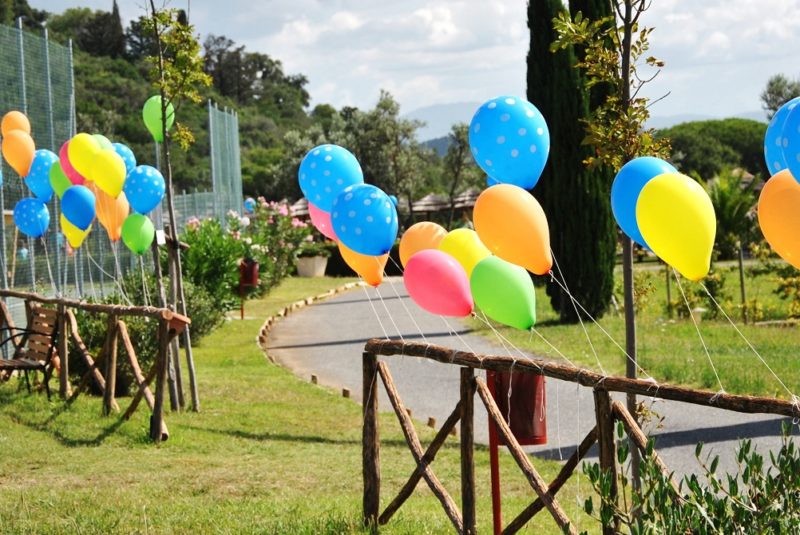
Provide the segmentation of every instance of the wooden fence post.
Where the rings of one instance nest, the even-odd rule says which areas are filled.
[[[461,456],[461,490],[463,531],[464,535],[473,535],[477,532],[476,525],[475,486],[474,461],[473,457],[474,451],[473,437],[474,425],[474,396],[475,392],[474,373],[473,368],[461,367],[461,403],[462,411],[460,436]]]
[[[596,387],[593,391],[595,404],[599,452],[599,463],[601,470],[611,477],[610,500],[617,501],[617,477],[614,429],[615,421],[611,407],[611,401],[608,391]],[[602,525],[602,535],[614,535],[617,531],[619,520],[616,516],[610,525]]]
[[[59,304],[57,308],[57,327],[58,331],[57,352],[60,360],[59,383],[59,391],[61,399],[67,399],[71,396],[69,380],[68,345],[68,324],[66,316],[66,308],[63,304]]]
[[[153,411],[150,424],[150,438],[156,443],[160,443],[162,439],[162,432],[164,396],[166,384],[167,361],[169,354],[169,322],[165,319],[160,319],[158,331],[158,353],[156,359],[156,380]]]
[[[363,432],[362,440],[363,454],[363,478],[364,482],[363,503],[364,524],[377,531],[380,499],[380,450],[378,412],[378,383],[377,379],[378,371],[376,355],[364,352],[363,357]]]
[[[106,416],[114,412],[115,402],[115,390],[117,366],[117,356],[118,336],[119,332],[117,323],[119,319],[117,315],[113,314],[109,316],[108,323],[109,327],[107,343],[106,372],[105,382],[106,386],[104,393],[103,404],[103,415]]]

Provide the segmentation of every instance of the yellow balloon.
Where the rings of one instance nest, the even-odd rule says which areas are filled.
[[[646,242],[658,256],[688,279],[695,281],[702,279],[709,271],[716,230],[716,220],[714,208],[708,195],[701,185],[690,177],[677,173],[665,173],[650,180],[641,191],[637,201],[636,210],[637,223]]]
[[[122,191],[126,175],[126,169],[124,161],[116,152],[113,148],[100,150],[94,158],[90,170],[90,174],[86,176],[91,180],[94,181],[98,188],[113,198],[117,198]]]
[[[475,231],[467,228],[461,228],[450,231],[439,243],[438,249],[448,254],[457,260],[462,266],[466,272],[469,279],[475,266],[483,259],[491,255],[490,250],[483,244]]]
[[[80,247],[85,239],[91,231],[91,225],[85,230],[80,229],[67,220],[63,214],[61,214],[60,219],[61,229],[68,242],[72,248],[76,249]]]
[[[89,177],[94,159],[101,150],[100,144],[91,134],[79,133],[70,140],[67,151],[69,161],[73,168],[85,177]]]

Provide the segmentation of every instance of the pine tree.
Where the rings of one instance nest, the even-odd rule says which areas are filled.
[[[119,58],[124,56],[126,47],[125,36],[118,7],[116,0],[114,0],[112,11],[108,20],[109,22],[104,39],[107,51],[106,54],[113,58]]]
[[[584,126],[580,119],[588,117],[590,98],[574,65],[576,60],[575,51],[569,48],[552,53],[549,45],[557,38],[551,20],[565,9],[561,0],[534,0],[528,4],[528,25],[531,32],[527,79],[527,97],[544,115],[550,129],[551,149],[548,163],[533,193],[542,205],[548,218],[555,261],[553,271],[556,277],[565,281],[571,293],[595,318],[607,310],[613,288],[613,273],[615,246],[615,234],[609,201],[610,182],[608,173],[587,168],[583,162],[592,149],[583,145]],[[568,296],[556,282],[548,279],[547,290],[551,303],[563,322],[577,322],[576,310]]]

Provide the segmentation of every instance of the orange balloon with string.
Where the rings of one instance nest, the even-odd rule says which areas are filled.
[[[14,130],[21,130],[30,136],[31,130],[31,126],[27,117],[21,112],[15,110],[9,112],[4,115],[0,124],[0,131],[4,137]]]
[[[121,237],[123,224],[130,212],[130,206],[123,192],[116,199],[103,191],[93,182],[87,182],[86,185],[95,194],[96,200],[96,216],[101,225],[105,228],[111,241],[116,243]]]
[[[22,130],[16,129],[4,134],[2,141],[2,153],[7,162],[17,173],[21,177],[25,177],[29,173],[35,152],[35,144],[30,135]]]
[[[796,268],[800,269],[800,236],[797,231],[800,226],[800,186],[788,169],[773,175],[765,184],[759,196],[757,211],[759,225],[765,238],[774,251],[782,258]]]
[[[384,270],[389,257],[389,253],[378,256],[370,256],[361,254],[356,252],[339,242],[338,246],[341,256],[350,268],[363,278],[366,283],[374,287],[379,286],[383,279]]]
[[[400,241],[399,249],[399,253],[401,264],[405,267],[408,262],[413,255],[420,251],[430,249],[436,249],[442,240],[447,234],[447,230],[435,223],[427,221],[416,223],[407,229],[403,234]]]

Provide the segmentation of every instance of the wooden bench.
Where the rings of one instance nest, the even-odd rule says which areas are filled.
[[[15,348],[12,358],[8,359],[0,359],[0,376],[9,377],[13,371],[24,371],[28,391],[31,391],[28,371],[41,371],[44,376],[44,386],[49,399],[51,394],[49,384],[53,369],[58,367],[60,361],[56,349],[58,333],[57,311],[31,302],[27,304],[28,326],[24,329],[16,328],[5,306],[1,306],[9,334],[6,340],[11,341]]]

